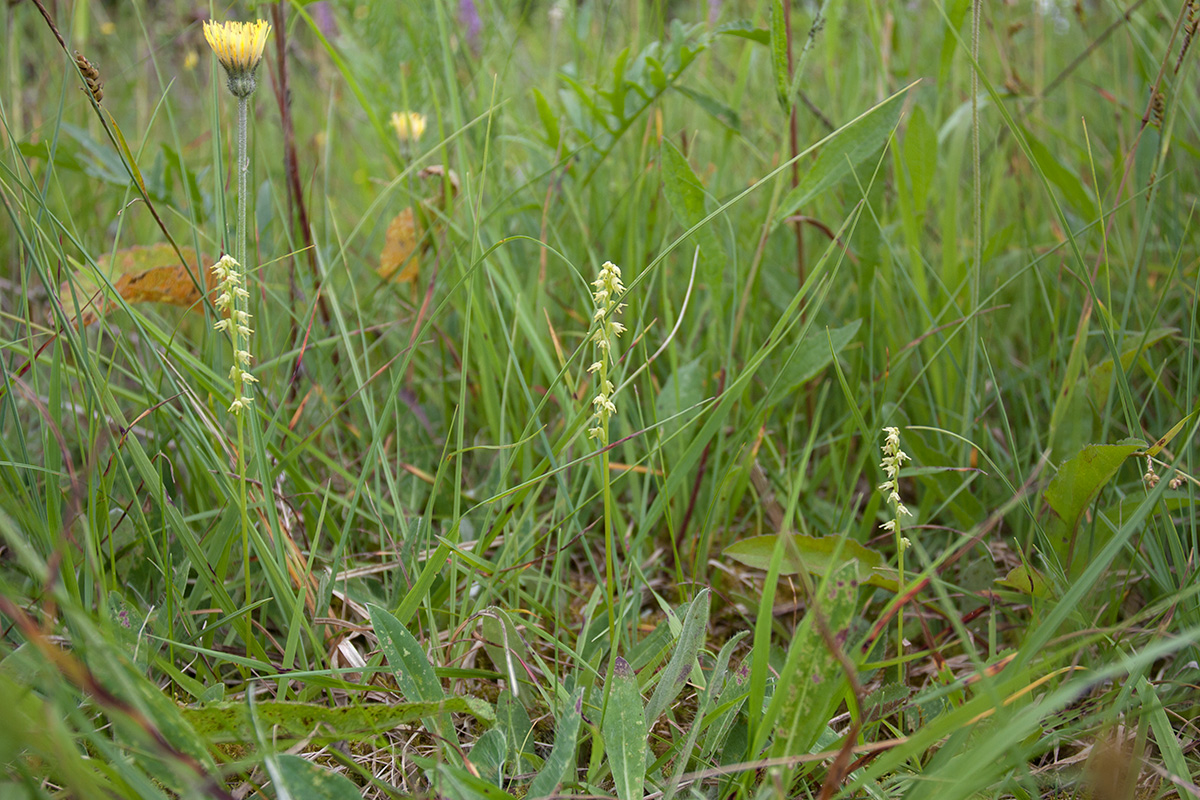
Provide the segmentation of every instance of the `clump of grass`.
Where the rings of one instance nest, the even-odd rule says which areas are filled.
[[[0,241],[0,611],[0,695],[6,702],[0,793],[125,797],[244,794],[507,798],[552,796],[1002,798],[1077,791],[1089,752],[1123,765],[1118,785],[1140,797],[1191,794],[1194,667],[1200,640],[1194,501],[1198,322],[1189,202],[1198,180],[1182,155],[1196,148],[1193,2],[1169,18],[1085,5],[914,7],[719,3],[667,19],[643,3],[612,15],[587,2],[520,14],[500,4],[280,4],[267,23],[179,26],[180,9],[77,2],[69,20],[36,1],[8,5],[0,83],[0,201],[8,226]],[[195,281],[207,318],[117,289],[154,281],[136,258],[158,242]],[[229,175],[207,71],[185,67],[208,37],[237,103]],[[411,224],[412,290],[375,272],[399,209],[423,215]],[[89,282],[103,298],[85,325],[67,285]],[[603,264],[583,311],[574,264]],[[226,191],[237,195],[232,233],[222,232]],[[214,296],[196,266],[216,264]]]

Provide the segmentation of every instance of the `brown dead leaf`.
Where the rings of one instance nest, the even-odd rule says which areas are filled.
[[[168,244],[129,247],[97,260],[98,269],[106,276],[118,295],[130,304],[156,302],[199,310],[201,296],[193,277],[180,263],[175,250]],[[119,307],[114,299],[108,299],[108,287],[99,285],[90,271],[76,273],[60,286],[59,297],[64,308],[74,321],[75,302],[79,303],[81,317],[76,323],[86,327],[96,321],[100,313],[107,313]],[[193,249],[183,248],[181,252],[190,265],[207,264],[207,259],[197,256]],[[208,270],[201,267],[205,288],[213,289],[213,280]]]

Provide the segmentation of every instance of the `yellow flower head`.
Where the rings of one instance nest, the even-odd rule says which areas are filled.
[[[419,112],[393,112],[391,116],[391,123],[402,142],[413,141],[420,139],[427,127],[427,118]]]
[[[256,70],[261,61],[267,37],[270,31],[270,25],[261,19],[252,23],[236,22],[216,23],[208,20],[204,24],[204,35],[226,72],[230,91],[237,97],[246,97],[256,89]]]

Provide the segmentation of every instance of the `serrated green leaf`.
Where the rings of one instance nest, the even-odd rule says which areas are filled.
[[[818,196],[851,174],[856,167],[881,150],[890,137],[898,122],[908,90],[906,87],[839,129],[822,145],[817,160],[803,177],[798,185],[783,199],[776,220],[780,221],[794,214]]]
[[[514,698],[510,692],[501,695],[497,702],[496,709],[497,726],[504,731],[508,748],[507,761],[519,771],[523,769],[521,765],[522,756],[533,753],[532,724],[527,711],[520,701]]]
[[[624,658],[617,656],[611,676],[607,677],[613,683],[602,727],[605,748],[619,800],[642,800],[647,758],[647,730],[642,700],[636,675]]]

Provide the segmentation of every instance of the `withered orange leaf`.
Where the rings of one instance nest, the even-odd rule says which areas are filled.
[[[404,209],[391,221],[386,232],[384,247],[380,255],[380,264],[376,271],[382,279],[401,283],[414,281],[418,277],[419,269],[419,257],[418,244],[423,234],[421,227],[414,214],[412,206]]]
[[[450,214],[452,202],[459,190],[460,182],[457,173],[440,165],[430,165],[417,174],[426,181],[437,180],[437,191],[433,196],[416,201],[393,218],[386,232],[384,245],[376,272],[384,280],[400,283],[413,283],[419,278],[421,258],[435,246],[434,234],[445,229],[441,214]]]
[[[132,246],[97,259],[98,269],[106,276],[119,296],[129,303],[157,302],[199,310],[201,297],[196,281],[202,281],[207,291],[213,288],[212,276],[205,267],[208,259],[198,258],[192,248],[182,248],[180,252],[193,268],[192,274],[181,264],[174,248],[165,243],[145,246]],[[107,313],[119,307],[114,299],[109,299],[107,287],[102,287],[90,270],[77,272],[60,286],[59,297],[65,310],[73,318],[77,301],[81,312],[78,324],[85,327],[96,321],[99,313]]]

